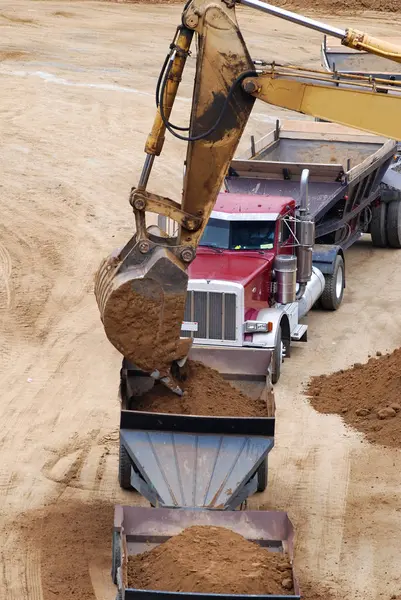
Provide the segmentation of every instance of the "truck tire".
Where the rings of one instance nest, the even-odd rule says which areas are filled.
[[[321,299],[322,309],[334,311],[338,309],[342,302],[344,291],[344,285],[345,267],[343,259],[339,254],[335,260],[333,273],[325,275],[325,287]]]
[[[393,201],[389,203],[387,211],[387,237],[389,246],[397,249],[401,248],[401,201],[397,200],[393,200]]]
[[[387,229],[386,225],[387,211],[387,205],[381,201],[378,205],[372,208],[372,219],[370,225],[370,229],[372,244],[375,247],[383,248],[387,247]]]
[[[279,381],[281,373],[281,367],[283,360],[283,352],[282,333],[282,329],[280,324],[273,355],[272,366],[271,380],[274,385]]]
[[[257,492],[264,492],[266,489],[268,480],[268,476],[267,457],[266,457],[259,467],[257,473]]]
[[[131,481],[131,463],[127,452],[124,446],[120,440],[119,459],[119,463],[118,478],[120,487],[125,490],[132,490]]]

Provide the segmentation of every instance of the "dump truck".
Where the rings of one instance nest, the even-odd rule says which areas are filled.
[[[137,489],[149,501],[151,508],[116,506],[114,519],[112,573],[118,599],[183,597],[182,593],[130,588],[126,571],[129,556],[156,544],[194,524],[219,524],[265,546],[270,551],[285,551],[292,557],[295,533],[286,513],[273,511],[245,512],[247,497],[266,486],[268,455],[274,444],[275,414],[266,410],[266,416],[252,418],[172,414],[138,411],[138,399],[155,381],[165,386],[167,394],[182,394],[181,373],[193,345],[193,337],[181,337],[188,285],[188,270],[205,235],[212,212],[240,215],[227,221],[243,220],[243,202],[220,208],[216,201],[230,166],[234,170],[228,178],[241,176],[240,164],[232,161],[256,98],[272,104],[394,139],[401,138],[401,97],[389,84],[373,85],[369,79],[335,77],[328,73],[273,63],[258,65],[251,59],[235,17],[236,3],[248,6],[341,39],[344,45],[388,55],[401,62],[401,49],[357,31],[332,27],[256,0],[189,0],[185,6],[156,87],[156,118],[145,148],[146,156],[138,186],[131,190],[130,201],[135,217],[135,233],[124,247],[115,251],[102,262],[96,276],[95,293],[106,335],[123,357],[121,373],[120,457],[119,466],[120,486]],[[276,198],[274,226],[268,218],[265,247],[246,249],[247,243],[239,239],[233,252],[250,252],[259,255],[261,272],[274,261],[277,294],[290,305],[298,275],[298,303],[315,275],[312,250],[313,242],[340,229],[340,216],[334,211],[331,217],[337,224],[333,230],[326,215],[327,231],[319,233],[319,202],[308,204],[308,171],[313,186],[313,165],[300,172],[301,198],[298,208],[296,194]],[[166,131],[187,143],[186,165],[181,203],[146,190],[155,158],[161,153]],[[190,123],[188,127],[171,122],[171,110],[195,33],[197,44],[197,60]],[[223,303],[210,294],[206,302],[206,312],[215,301],[227,311],[221,324],[206,320],[206,328],[223,328],[225,337],[233,329],[231,316],[235,308],[235,323],[245,317],[231,297]],[[173,219],[180,226],[176,237],[146,226],[147,211]],[[386,159],[372,161],[370,175],[356,166],[355,178],[369,194]],[[249,313],[247,335],[278,335],[273,320],[265,319],[262,324]],[[293,572],[293,594],[258,596],[271,600],[300,598],[301,592]],[[365,202],[362,188],[354,198],[350,219],[361,220],[358,202]],[[251,192],[246,200],[252,203],[256,222],[260,216],[261,196]],[[269,286],[247,288],[252,295],[270,294]],[[251,372],[253,347],[247,348],[246,368]],[[276,229],[283,221],[290,232],[277,237]],[[351,164],[340,177],[353,177]],[[219,258],[221,249],[204,247]],[[256,168],[258,161],[249,160],[247,167]],[[299,240],[294,255],[291,239]],[[200,593],[202,600],[210,599],[212,594]],[[268,391],[267,379],[259,384]],[[382,156],[390,149],[383,143]],[[281,244],[280,254],[273,252]]]
[[[317,302],[324,310],[337,310],[342,302],[345,285],[345,251],[365,233],[371,233],[373,245],[381,245],[381,224],[376,217],[377,209],[381,204],[381,180],[394,160],[396,142],[329,123],[287,120],[280,123],[257,142],[253,139],[248,152],[231,162],[225,182],[225,193],[220,193],[198,247],[196,259],[189,266],[188,292],[182,334],[194,339],[190,356],[211,365],[218,363],[220,369],[225,373],[230,365],[243,364],[243,370],[248,369],[251,362],[254,374],[260,374],[269,356],[273,384],[279,380],[283,358],[290,356],[291,342],[307,341],[308,326],[302,320]],[[386,234],[395,247],[401,247],[401,204],[398,198],[388,204],[388,211],[395,216],[388,220]],[[247,353],[252,349],[252,359],[247,361]]]

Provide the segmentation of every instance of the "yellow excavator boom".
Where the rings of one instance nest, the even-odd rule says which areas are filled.
[[[106,334],[114,346],[131,362],[178,393],[179,389],[171,375],[171,365],[186,359],[192,340],[179,338],[184,314],[188,278],[187,267],[195,257],[196,250],[253,107],[256,98],[275,105],[386,136],[401,139],[401,91],[395,82],[374,82],[362,77],[343,77],[290,66],[266,65],[264,69],[257,69],[249,54],[237,23],[234,0],[188,0],[157,85],[157,111],[153,127],[145,146],[146,158],[138,186],[131,191],[130,201],[135,215],[136,233],[123,249],[116,251],[103,261],[96,277],[95,292]],[[166,130],[187,143],[186,168],[181,202],[150,193],[146,189],[154,160],[162,151]],[[239,0],[239,4],[252,7],[341,39],[343,44],[401,62],[401,49],[352,30],[341,30],[272,6],[258,0]],[[188,129],[172,124],[169,118],[194,34],[197,38],[197,60],[190,123]],[[178,238],[167,238],[146,228],[146,211],[173,218],[179,225]]]
[[[360,130],[394,139],[401,140],[401,82],[387,82],[383,80],[371,82],[366,78],[355,78],[295,67],[277,65],[273,64],[255,77],[246,78],[243,83],[245,91],[264,102],[304,114],[343,125],[355,127]]]

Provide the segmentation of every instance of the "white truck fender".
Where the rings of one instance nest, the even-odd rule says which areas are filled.
[[[282,328],[282,338],[285,346],[289,345],[291,340],[290,327],[288,316],[283,308],[267,308],[259,311],[255,320],[265,322],[265,323],[269,322],[273,323],[273,328],[271,332],[265,333],[257,333],[253,334],[253,344],[273,350],[275,349],[280,324]]]

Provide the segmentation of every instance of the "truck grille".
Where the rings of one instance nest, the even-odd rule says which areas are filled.
[[[231,293],[192,291],[188,291],[184,320],[198,323],[198,331],[194,332],[182,331],[182,337],[191,337],[204,339],[236,341],[236,293]]]

